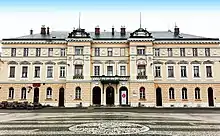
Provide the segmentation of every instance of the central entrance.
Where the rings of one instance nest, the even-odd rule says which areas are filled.
[[[96,105],[101,105],[101,88],[99,87],[94,87],[93,90],[93,104]]]
[[[63,107],[64,105],[64,88],[60,88],[59,91],[59,107]]]
[[[161,88],[157,88],[156,91],[156,106],[162,106],[162,95]]]
[[[33,103],[39,103],[39,88],[34,88],[34,98]]]
[[[114,105],[114,88],[110,86],[109,85],[106,89],[106,104],[109,105]]]

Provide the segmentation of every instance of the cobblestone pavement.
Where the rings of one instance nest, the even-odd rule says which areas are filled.
[[[72,136],[107,135],[111,135],[115,136],[119,135],[142,136],[154,135],[155,136],[166,136],[170,135],[177,136],[220,136],[220,114],[216,114],[184,113],[145,113],[123,112],[104,112],[82,113],[33,113],[0,113],[0,135],[5,136],[13,136],[17,135],[30,136],[34,135],[41,136]]]

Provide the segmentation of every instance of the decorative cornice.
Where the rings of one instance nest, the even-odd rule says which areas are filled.
[[[122,64],[128,64],[128,61],[124,60],[121,60],[117,63]]]
[[[15,61],[9,61],[8,64],[11,65],[17,65],[19,64]]]
[[[155,61],[154,60],[153,64],[163,64],[163,62],[161,61],[157,61],[159,60]]]
[[[63,61],[61,61],[56,64],[60,65],[67,65],[67,62]]]
[[[48,65],[55,65],[57,63],[50,61],[49,61],[44,64]]]
[[[67,38],[66,41],[69,42],[91,42],[93,40],[90,38]]]
[[[43,63],[39,61],[36,61],[31,64],[35,65],[42,65]]]
[[[115,64],[115,62],[111,60],[107,61],[106,60],[105,64]]]
[[[218,40],[205,40],[207,41],[203,40],[166,40],[156,41],[155,39],[154,44],[220,44],[220,41]]]
[[[54,40],[36,40],[32,39],[34,40],[11,40],[3,41],[2,44],[66,44],[67,43],[64,39],[63,41],[57,40],[58,41]]]
[[[202,63],[204,64],[214,64],[214,61],[207,60]]]
[[[155,40],[152,38],[128,38],[128,41],[131,42],[151,42]]]
[[[201,62],[196,60],[194,61],[192,61],[191,64],[201,64]]]
[[[21,60],[20,65],[30,65],[31,63],[27,61],[22,61]]]
[[[189,64],[189,62],[184,60],[182,60],[177,63],[179,64]]]
[[[167,60],[169,61],[165,62],[165,64],[175,64],[177,63],[172,60]]]
[[[102,64],[102,62],[98,60],[96,60],[91,63],[93,64]]]
[[[109,44],[125,44],[129,42],[126,40],[94,40],[91,42],[96,43]]]

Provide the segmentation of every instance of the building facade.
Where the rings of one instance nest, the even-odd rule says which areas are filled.
[[[0,101],[19,101],[38,102],[44,105],[72,107],[81,106],[87,107],[97,105],[125,106],[164,107],[220,107],[220,74],[217,72],[220,67],[220,54],[219,39],[213,38],[208,38],[180,33],[179,28],[175,27],[174,31],[160,31],[150,32],[145,29],[140,28],[132,32],[126,32],[126,27],[121,27],[119,32],[116,32],[114,28],[109,32],[102,32],[99,27],[96,27],[94,32],[87,33],[84,29],[78,28],[69,33],[67,32],[52,31],[44,26],[42,26],[39,34],[34,34],[32,30],[29,35],[16,38],[2,39],[2,52],[0,66]]]

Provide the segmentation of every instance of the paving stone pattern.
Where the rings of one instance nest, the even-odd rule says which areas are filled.
[[[103,112],[101,113],[36,113],[38,114],[30,113],[17,113],[1,114],[0,121],[0,135],[5,136],[13,136],[17,135],[22,136],[33,136],[31,135],[40,136],[91,136],[89,135],[100,136],[108,135],[115,136],[119,135],[122,136],[185,136],[220,136],[220,120],[215,120],[215,117],[213,120],[209,119],[209,114],[205,117],[188,114],[157,114],[124,113],[113,113],[115,112],[108,113]],[[211,116],[216,116],[212,114]]]

